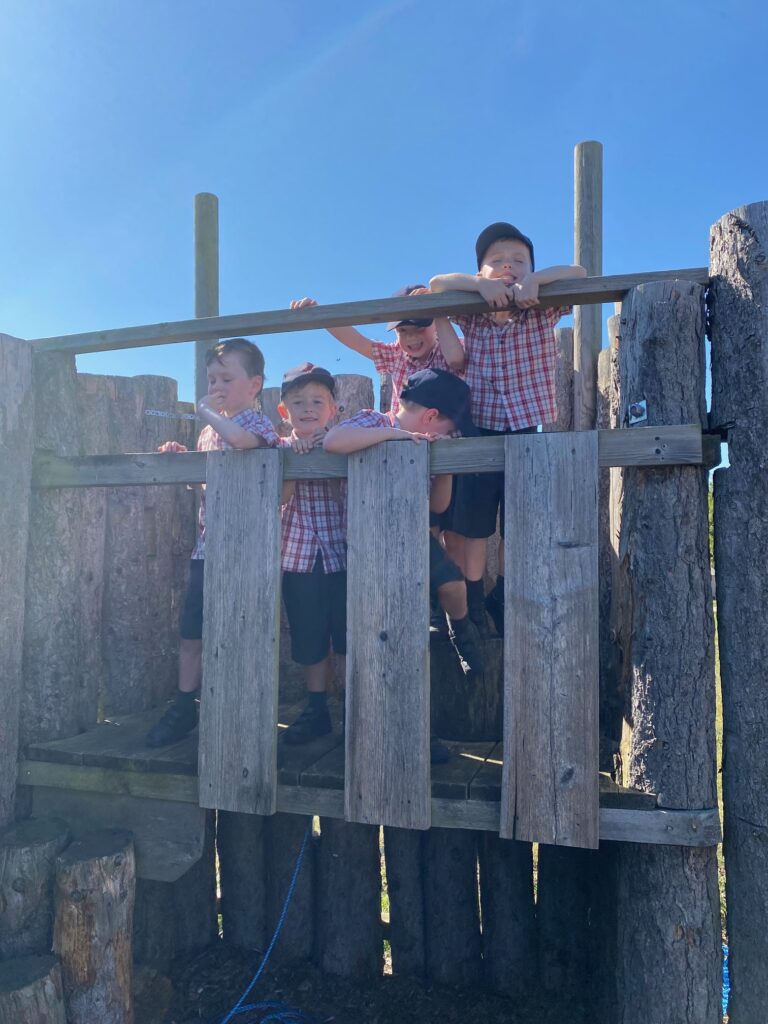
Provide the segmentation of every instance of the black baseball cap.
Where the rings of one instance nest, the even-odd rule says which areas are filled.
[[[444,370],[427,368],[420,370],[409,376],[400,394],[401,401],[411,401],[426,408],[434,408],[444,416],[452,420],[457,430],[464,436],[476,436],[477,430],[471,419],[471,401],[470,390],[466,383],[458,377]]]
[[[531,261],[531,270],[535,269],[534,256],[534,250],[532,241],[513,225],[506,222],[496,222],[485,228],[478,237],[475,245],[478,270],[481,268],[483,259],[487,251],[493,243],[501,239],[512,239],[522,242],[529,250]]]
[[[387,330],[392,330],[398,327],[405,326],[413,326],[419,328],[424,328],[433,324],[433,319],[421,318],[410,318],[402,320],[388,323]],[[394,293],[392,297],[400,297],[410,295],[414,290],[426,287],[420,284],[412,284],[400,289]]]
[[[303,386],[311,382],[317,382],[327,387],[333,397],[335,394],[335,382],[331,373],[326,369],[315,365],[308,362],[289,370],[284,374],[281,389],[281,399],[292,389]]]

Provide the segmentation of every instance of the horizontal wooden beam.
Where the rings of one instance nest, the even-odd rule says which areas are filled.
[[[74,791],[109,793],[147,799],[174,800],[186,803],[198,801],[198,779],[194,776],[119,770],[26,760],[19,763],[18,785],[48,787]],[[645,810],[601,807],[599,814],[599,836],[601,841],[619,841],[678,846],[714,846],[720,842],[721,834],[718,809],[686,810],[650,809]],[[431,819],[433,827],[459,828],[498,832],[500,824],[500,804],[496,801],[453,800],[442,798],[431,798]],[[340,790],[278,785],[277,809],[282,812],[316,815],[344,819],[344,792]]]
[[[194,319],[36,339],[30,342],[37,352],[66,352],[72,354],[162,345],[194,341],[208,341],[231,336],[247,336],[386,322],[406,317],[431,317],[451,315],[469,315],[485,311],[490,308],[477,293],[450,291],[411,297],[393,297],[310,307],[298,310],[285,309]],[[684,269],[559,281],[541,287],[540,296],[541,306],[582,305],[619,301],[632,288],[642,284],[663,280],[684,280],[707,284],[708,268]]]
[[[34,457],[33,488],[123,486],[174,484],[200,484],[205,482],[207,453],[200,452],[63,457],[39,450]],[[702,463],[702,434],[699,425],[648,427],[598,431],[598,458],[601,467],[632,466],[698,465]],[[430,473],[500,472],[504,467],[504,437],[456,439],[434,442],[430,450]],[[285,480],[345,478],[347,474],[347,457],[318,450],[302,456],[286,449],[283,453]]]

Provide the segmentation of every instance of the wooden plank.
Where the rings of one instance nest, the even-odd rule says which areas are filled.
[[[348,514],[348,625],[345,814],[350,821],[408,828],[429,828],[430,822],[428,569],[428,445],[388,441],[349,457]],[[381,501],[382,479],[397,480],[397,493]]]
[[[37,452],[33,460],[33,488],[98,487],[126,485],[197,484],[205,482],[207,453],[158,454],[154,453],[63,458],[47,452]],[[699,465],[703,461],[701,427],[696,424],[597,431],[599,464],[601,468],[625,466]],[[430,447],[430,472],[437,473],[500,472],[504,466],[504,437],[454,439],[435,442]],[[347,457],[316,450],[303,456],[289,451],[283,452],[285,480],[312,479],[344,479],[347,474]]]
[[[163,800],[196,804],[198,799],[197,778],[188,776],[119,771],[71,765],[58,765],[28,760],[19,763],[18,785],[29,787],[46,786],[58,792],[124,794],[151,800]],[[600,809],[600,839],[605,840],[687,846],[710,846],[719,843],[719,817],[716,809],[693,810],[643,809],[605,807]],[[433,826],[498,831],[500,826],[500,806],[498,800],[432,798],[431,802]],[[313,789],[306,786],[290,786],[278,785],[277,808],[282,812],[344,818],[344,795],[340,789]],[[471,792],[479,792],[478,785],[472,785]]]
[[[279,654],[280,502],[282,474],[279,450],[254,449],[245,453],[229,450],[213,453],[208,462],[203,644],[203,676],[199,733],[200,806],[232,811],[271,814],[276,810],[278,671]]]
[[[597,504],[598,479],[597,435],[591,431],[582,433],[512,436],[506,438],[505,708],[501,814],[501,837],[594,849],[598,844],[598,589]]]
[[[411,297],[393,297],[311,307],[299,310],[284,309],[161,323],[37,339],[29,342],[36,351],[80,353],[218,339],[230,336],[269,334],[339,326],[384,323],[406,317],[432,317],[450,315],[470,315],[487,311],[489,306],[475,293],[449,292]],[[651,281],[676,279],[706,284],[708,280],[708,268],[694,268],[560,281],[542,286],[539,295],[542,307],[609,302],[621,299],[632,287]]]
[[[603,173],[602,144],[595,141],[585,141],[574,146],[574,262],[583,266],[589,275],[600,275],[602,271],[602,195]],[[602,342],[602,311],[599,305],[577,304],[574,310],[574,354],[573,401],[574,415],[573,422],[575,430],[589,430],[595,427],[597,362]]]

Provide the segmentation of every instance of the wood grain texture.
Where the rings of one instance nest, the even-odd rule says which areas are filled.
[[[199,735],[200,806],[233,811],[270,814],[276,810],[277,760],[277,692],[279,649],[280,514],[281,474],[280,452],[256,448],[250,452],[218,451],[208,462],[205,588],[204,592],[203,673]]]
[[[389,441],[350,457],[348,500],[348,638],[345,809],[348,820],[408,828],[430,827],[428,576],[428,445]],[[387,501],[381,502],[381,479],[385,474],[398,481]]]
[[[501,825],[501,837],[573,846],[596,847],[598,842],[598,596],[597,505],[598,469],[596,433],[595,432],[506,437],[505,714]]]
[[[0,334],[0,463],[0,574],[7,596],[0,613],[0,647],[3,669],[0,673],[0,705],[4,709],[0,719],[0,827],[14,818],[15,766],[19,744],[19,722],[23,676],[24,582],[26,573],[33,439],[33,389],[31,352],[26,342]]]
[[[40,489],[67,487],[102,487],[120,485],[193,484],[206,482],[206,453],[193,452],[177,454],[135,454],[63,458],[46,452],[36,454],[33,463],[33,488]],[[702,463],[702,435],[700,425],[641,427],[623,430],[597,430],[599,463],[601,467],[622,466],[657,466]],[[430,446],[430,469],[432,473],[467,473],[500,472],[504,465],[504,438],[487,437],[437,441]],[[286,480],[317,479],[344,479],[347,475],[347,457],[317,450],[303,456],[289,451],[284,452],[284,476]]]
[[[67,1024],[60,965],[55,957],[48,955],[37,955],[8,960],[0,964],[0,1024]]]
[[[554,432],[569,431],[573,429],[573,409],[574,348],[573,329],[569,327],[554,329],[557,343],[557,358],[555,378],[556,406],[557,416],[554,422],[543,425],[543,432]]]
[[[590,276],[602,274],[602,173],[603,167],[601,142],[587,141],[574,146],[574,262],[584,266]],[[599,305],[578,304],[574,310],[574,395],[573,402],[575,430],[589,430],[595,427],[597,361],[602,341],[602,312]]]
[[[768,659],[768,574],[764,565],[768,543],[768,480],[765,438],[768,427],[768,275],[768,202],[733,209],[714,225],[710,235],[713,283],[709,296],[712,351],[712,426],[728,423],[729,466],[714,473],[714,535],[720,661],[723,698],[723,786],[731,985],[730,1019],[737,1024],[765,1018],[768,1001],[768,929],[764,926],[768,916],[768,689],[765,682]]]

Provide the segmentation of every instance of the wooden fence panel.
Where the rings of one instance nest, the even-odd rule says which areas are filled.
[[[345,815],[351,821],[408,828],[430,827],[428,568],[428,445],[397,441],[379,445],[349,457],[347,722],[346,738]],[[382,500],[381,480],[396,481],[388,500]]]
[[[203,664],[199,750],[200,806],[233,811],[270,814],[276,810],[276,769],[280,551],[281,458],[279,451],[259,449],[249,452],[226,450],[209,455],[206,506],[206,566],[204,591]]]
[[[506,572],[504,757],[500,830],[502,837],[591,848],[598,846],[598,567],[597,526],[598,458],[596,431],[576,433],[527,435],[506,438]]]

